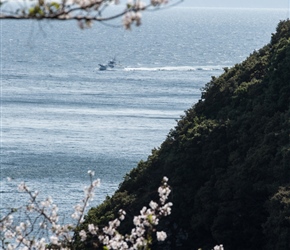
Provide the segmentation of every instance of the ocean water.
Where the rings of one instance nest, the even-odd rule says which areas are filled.
[[[126,173],[135,167],[140,160],[146,160],[153,148],[158,148],[184,112],[200,99],[201,88],[214,76],[220,75],[223,71],[223,67],[230,67],[244,60],[253,51],[268,43],[279,21],[288,18],[288,10],[205,9],[176,7],[167,10],[143,14],[143,25],[130,31],[96,23],[90,30],[80,30],[75,21],[61,22],[1,21],[1,194],[1,210],[21,204],[26,196],[17,192],[17,185],[24,180],[31,189],[40,191],[42,197],[51,196],[60,209],[60,213],[68,219],[73,210],[73,205],[83,198],[83,187],[89,184],[87,170],[93,170],[102,183],[91,206],[97,205],[108,195],[113,194]],[[114,70],[98,71],[98,63],[104,63],[116,56],[119,65]],[[13,180],[7,181],[7,176]]]

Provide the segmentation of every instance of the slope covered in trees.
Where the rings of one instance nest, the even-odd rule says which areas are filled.
[[[214,245],[223,243],[226,249],[242,250],[247,249],[290,249],[290,139],[290,21],[281,21],[278,26],[276,33],[272,35],[270,43],[258,51],[253,52],[245,61],[230,68],[226,68],[224,73],[218,78],[213,77],[205,87],[200,101],[188,110],[158,149],[153,150],[147,161],[142,161],[127,175],[117,191],[112,197],[106,199],[100,206],[89,211],[85,224],[92,223],[102,225],[117,215],[119,208],[126,210],[128,217],[121,230],[125,232],[132,226],[132,216],[138,213],[140,209],[152,199],[156,199],[156,190],[163,176],[167,176],[172,189],[171,200],[173,202],[172,215],[159,225],[169,236],[166,242],[153,245],[153,249],[211,249]],[[88,249],[93,249],[93,239],[89,239],[82,246]]]

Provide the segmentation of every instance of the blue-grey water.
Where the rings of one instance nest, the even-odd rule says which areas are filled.
[[[60,207],[62,214],[66,216],[72,212],[72,206],[83,197],[83,187],[89,183],[88,170],[94,170],[103,183],[97,191],[97,197],[91,205],[99,204],[107,195],[111,195],[117,188],[124,175],[137,165],[140,160],[145,160],[153,148],[158,148],[169,132],[175,125],[178,118],[200,98],[201,88],[214,76],[221,75],[223,67],[229,67],[244,60],[253,50],[258,49],[269,42],[278,22],[288,17],[288,10],[202,9],[177,7],[169,10],[143,14],[143,25],[130,31],[119,28],[114,28],[95,23],[92,29],[80,30],[75,22],[1,21],[1,209],[18,205],[21,200],[16,188],[17,184],[24,181],[33,189],[39,190],[43,196],[51,196]],[[105,63],[116,55],[120,67],[109,71],[97,71],[98,63]],[[11,177],[13,181],[7,182],[6,177]]]

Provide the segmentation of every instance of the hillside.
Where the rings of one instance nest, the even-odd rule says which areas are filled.
[[[212,79],[204,88],[201,100],[186,112],[162,144],[159,149],[154,149],[146,161],[142,161],[126,177],[115,194],[98,207],[90,210],[85,222],[101,225],[115,216],[120,208],[126,209],[128,219],[122,229],[125,233],[130,227],[133,215],[138,214],[140,209],[152,199],[156,199],[156,190],[163,176],[167,176],[173,191],[170,199],[173,203],[172,215],[159,225],[169,234],[169,239],[162,245],[154,245],[152,249],[210,249],[218,243],[223,243],[226,249],[244,250],[249,249],[290,249],[290,220],[286,218],[290,216],[290,90],[290,20],[280,22],[268,45],[253,53],[243,62],[225,70],[220,77]],[[91,241],[87,241],[84,248],[93,249]]]

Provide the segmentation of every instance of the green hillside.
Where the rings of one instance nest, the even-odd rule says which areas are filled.
[[[173,203],[172,214],[159,225],[170,236],[165,243],[153,245],[153,249],[199,249],[211,249],[214,245],[222,243],[226,250],[265,249],[290,249],[290,111],[290,21],[281,21],[278,26],[276,33],[272,35],[270,43],[258,51],[253,52],[245,61],[230,68],[226,68],[220,77],[212,79],[204,88],[201,100],[186,112],[159,148],[153,150],[147,161],[142,161],[126,177],[115,194],[98,207],[90,210],[85,223],[103,224],[117,215],[117,211],[121,208],[126,210],[128,219],[124,224],[122,229],[125,233],[131,227],[132,216],[138,214],[140,209],[152,199],[156,199],[158,187],[163,176],[167,176],[172,189],[170,199]],[[85,248],[93,249],[91,240],[87,240]]]

